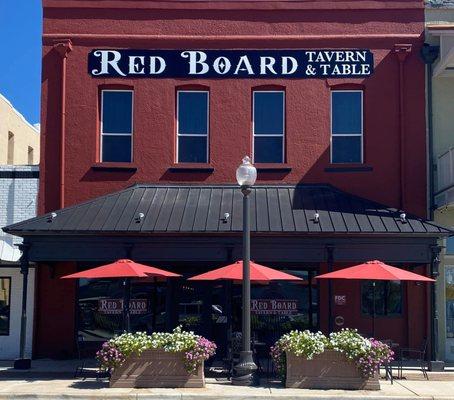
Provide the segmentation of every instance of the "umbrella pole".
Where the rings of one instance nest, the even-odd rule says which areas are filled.
[[[131,280],[130,278],[126,278],[123,283],[124,287],[123,310],[123,328],[128,334],[130,331],[130,306],[131,284]]]
[[[376,307],[375,303],[376,301],[376,282],[374,281],[372,281],[373,293],[373,297],[372,316],[372,337],[376,338],[375,337],[375,325]]]

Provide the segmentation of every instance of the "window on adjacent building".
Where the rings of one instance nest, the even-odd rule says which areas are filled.
[[[253,149],[255,163],[284,163],[285,145],[285,95],[284,91],[255,91],[253,94]]]
[[[209,91],[177,91],[177,162],[182,163],[207,163],[209,159],[209,149],[208,145],[209,129]]]
[[[103,90],[101,102],[101,162],[132,162],[132,157],[133,114],[133,90]]]
[[[33,164],[34,156],[34,149],[30,146],[28,146],[28,164],[31,165]]]
[[[14,135],[12,132],[8,132],[8,139],[7,158],[7,164],[14,164]]]
[[[379,281],[375,283],[375,315],[380,316],[397,316],[402,314],[402,290],[400,281]],[[362,314],[367,315],[373,315],[373,301],[374,297],[373,290],[373,286],[372,282],[362,282],[361,287],[361,292],[362,300],[361,304]]]
[[[363,163],[363,92],[359,90],[340,90],[331,92],[331,163]]]
[[[9,335],[10,327],[10,315],[11,293],[11,277],[0,277],[0,335]]]
[[[450,255],[454,255],[454,237],[450,237],[446,239],[446,254]]]

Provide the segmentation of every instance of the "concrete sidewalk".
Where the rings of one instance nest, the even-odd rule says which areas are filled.
[[[405,380],[395,380],[392,386],[389,381],[381,381],[381,391],[308,390],[302,389],[286,389],[277,383],[264,381],[262,386],[252,388],[236,387],[225,381],[218,381],[208,378],[206,388],[200,389],[109,389],[107,381],[97,381],[93,379],[72,379],[76,366],[82,362],[78,360],[57,361],[53,360],[33,360],[32,369],[27,371],[13,370],[11,362],[0,362],[0,400],[55,400],[59,399],[72,400],[88,399],[93,400],[118,400],[122,399],[133,400],[194,400],[198,399],[207,400],[227,400],[260,399],[295,400],[300,399],[323,400],[377,399],[404,400],[408,399],[439,400],[454,400],[454,372],[441,373],[429,372],[429,381],[425,380],[421,372],[416,369],[404,371]],[[94,360],[86,360],[85,367],[95,367]]]
[[[8,377],[3,376],[0,381],[0,400],[51,400],[55,399],[76,400],[86,399],[95,400],[118,400],[122,399],[135,400],[194,400],[198,399],[209,400],[226,400],[261,399],[293,400],[300,399],[347,400],[354,399],[381,400],[385,399],[402,400],[410,399],[433,400],[454,400],[454,381],[394,381],[393,386],[387,381],[381,381],[382,390],[378,391],[311,390],[299,389],[286,389],[278,386],[246,388],[233,386],[228,383],[222,383],[207,379],[207,387],[202,389],[110,389],[107,382],[98,382],[94,380],[50,379],[35,379],[31,376],[25,377],[12,376]]]

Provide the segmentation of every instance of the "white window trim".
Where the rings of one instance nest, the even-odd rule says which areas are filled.
[[[364,164],[364,90],[331,90],[330,93],[330,163],[335,164],[352,164],[348,162],[339,162],[333,163],[333,136],[340,137],[361,137],[360,149],[361,147],[360,162],[352,163],[355,164]],[[337,134],[333,135],[333,93],[340,92],[361,93],[361,133],[349,134]]]
[[[134,90],[128,89],[102,89],[101,92],[101,104],[100,127],[100,151],[99,158],[101,162],[111,162],[109,161],[103,161],[103,137],[106,136],[131,136],[131,157],[129,162],[131,163],[133,162],[134,146],[134,134],[133,136],[134,128]],[[132,92],[131,101],[131,133],[103,133],[103,110],[104,92]]]
[[[206,137],[207,141],[206,148],[206,164],[210,162],[209,156],[210,142],[209,144],[210,130],[210,126],[209,122],[210,118],[210,94],[209,90],[177,90],[176,113],[176,144],[175,163],[186,163],[179,161],[179,137]],[[207,132],[198,134],[183,134],[179,132],[179,105],[180,93],[207,93]]]
[[[253,135],[252,146],[252,162],[255,163],[255,137],[283,137],[282,144],[282,164],[286,163],[285,162],[286,135],[285,129],[286,127],[286,117],[285,113],[286,95],[285,90],[264,90],[256,89],[258,90],[253,90],[252,95],[253,102],[252,111],[252,131]],[[255,134],[255,93],[283,93],[282,101],[283,123],[282,130],[282,134]]]

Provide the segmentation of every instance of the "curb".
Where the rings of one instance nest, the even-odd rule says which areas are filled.
[[[275,399],[282,400],[350,400],[354,399],[369,400],[454,400],[454,396],[410,396],[406,395],[402,396],[373,395],[369,396],[363,393],[359,394],[328,394],[324,395],[303,393],[299,394],[252,394],[247,393],[235,395],[226,394],[222,395],[210,393],[166,393],[162,391],[154,393],[133,393],[129,392],[119,393],[112,393],[106,392],[94,394],[92,393],[68,394],[61,393],[57,394],[23,393],[0,393],[0,400],[81,400],[85,399],[90,400],[96,399],[123,400],[218,400],[226,399],[233,400],[271,400]]]

